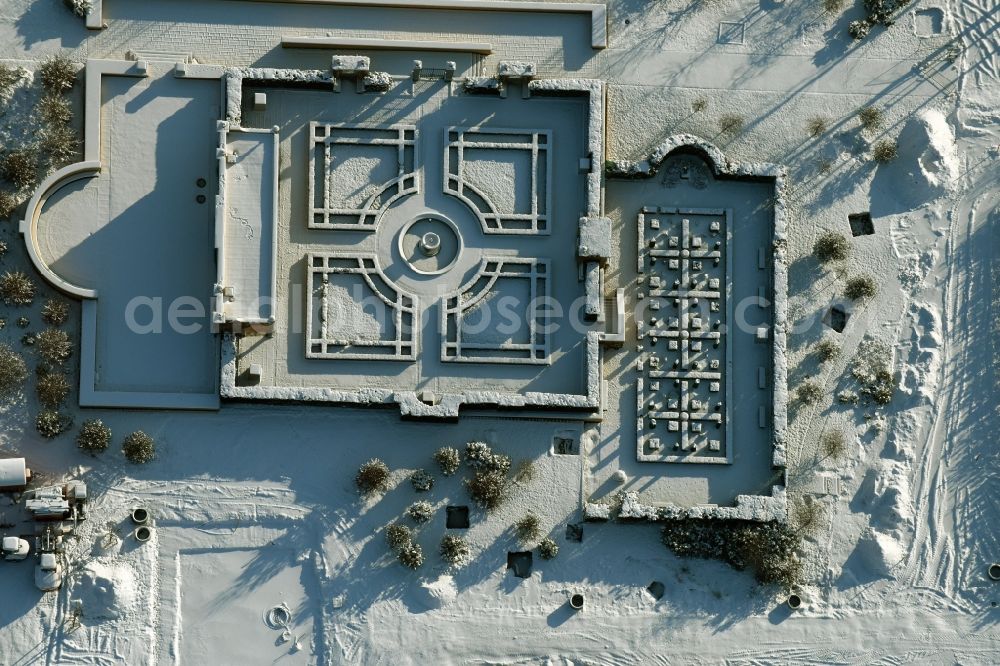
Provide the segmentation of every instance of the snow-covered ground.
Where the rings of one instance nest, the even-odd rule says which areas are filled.
[[[413,29],[442,38],[490,37],[498,49],[483,66],[504,58],[530,59],[536,42],[543,76],[585,75],[608,80],[607,157],[639,159],[670,133],[705,136],[736,160],[786,163],[791,171],[789,389],[812,377],[826,389],[823,401],[790,411],[789,492],[793,502],[807,493],[824,506],[822,527],[804,540],[804,607],[792,613],[777,593],[721,563],[679,559],[663,548],[655,525],[584,523],[581,543],[565,539],[566,524],[580,522],[581,492],[593,481],[585,457],[551,454],[552,438],[591,427],[582,423],[470,413],[455,424],[402,422],[394,411],[264,405],[225,405],[217,414],[72,410],[75,420],[101,417],[116,433],[110,451],[94,459],[77,452],[71,434],[45,441],[34,432],[34,392],[0,410],[0,452],[27,456],[31,469],[48,478],[84,478],[91,489],[90,517],[68,544],[72,571],[62,591],[43,595],[32,586],[31,562],[0,562],[0,663],[289,663],[602,663],[945,663],[986,664],[1000,662],[1000,584],[986,576],[989,564],[1000,561],[1000,381],[1000,286],[996,266],[1000,217],[1000,39],[997,0],[920,0],[904,7],[895,26],[852,44],[845,25],[861,15],[860,3],[828,16],[819,3],[737,0],[609,1],[609,49],[591,52],[585,21],[482,21],[464,16],[451,27],[421,18]],[[125,52],[192,53],[202,62],[242,65],[288,57],[275,50],[274,5],[215,1],[170,3],[105,0],[108,30],[91,34],[58,0],[6,0],[0,4],[0,60],[32,69],[43,57],[65,50],[72,58],[123,57]],[[471,509],[470,562],[450,571],[437,555],[446,505],[470,504],[459,477],[441,478],[426,496],[410,488],[409,471],[435,468],[431,455],[438,446],[461,446],[471,439],[486,440],[515,459],[534,459],[536,475],[515,485],[511,500],[493,515]],[[892,350],[898,390],[885,408],[841,403],[856,354],[875,340]],[[864,272],[876,277],[880,293],[856,311],[841,336],[841,358],[820,366],[814,344],[829,332],[819,320],[850,278]],[[436,517],[417,532],[428,561],[415,573],[397,564],[385,544],[384,529],[416,499],[433,502]],[[561,547],[555,560],[535,558],[530,578],[515,578],[506,568],[508,552],[521,550],[510,526],[530,508]],[[811,256],[813,242],[825,229],[850,234],[846,215],[871,210],[876,234],[853,238],[851,259],[826,269]],[[393,489],[378,499],[360,500],[353,486],[354,471],[374,455],[393,468]],[[0,112],[0,142],[21,141],[34,90],[28,82]],[[158,458],[147,466],[129,465],[118,450],[122,436],[138,428],[156,437]],[[13,223],[1,222],[4,270],[29,265]],[[2,340],[20,348],[16,318],[27,313],[37,331],[42,292],[30,309],[5,307]],[[153,513],[154,538],[141,546],[130,535],[129,511],[140,504]],[[820,435],[836,428],[847,434],[848,454],[834,461],[819,450]],[[885,122],[875,134],[861,133],[856,111],[872,103],[885,110]],[[878,167],[868,157],[871,142],[898,138],[899,156]],[[317,31],[299,6],[281,20],[296,34]],[[725,137],[717,126],[724,112],[743,115],[744,131]],[[283,603],[288,611],[287,634],[265,614]],[[827,130],[813,139],[805,128],[816,115],[826,118]],[[587,599],[581,613],[568,608],[569,594],[580,591]],[[610,354],[605,370],[614,387],[621,358]],[[655,580],[666,588],[658,601],[645,589]],[[257,12],[242,26],[241,11]]]

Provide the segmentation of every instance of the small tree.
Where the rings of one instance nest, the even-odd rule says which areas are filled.
[[[872,106],[861,108],[858,113],[858,117],[862,128],[865,132],[872,133],[876,131],[883,125],[885,118],[884,111],[878,107]]]
[[[43,62],[38,71],[43,86],[47,91],[58,93],[66,91],[73,87],[76,77],[76,69],[73,63],[66,57],[62,55],[56,55]]]
[[[39,402],[46,407],[51,409],[55,409],[64,402],[70,392],[70,384],[65,374],[58,372],[44,372],[39,375],[36,385],[36,391]]]
[[[37,182],[38,171],[37,156],[33,149],[26,149],[11,150],[0,161],[0,174],[9,181],[19,190],[23,190],[33,187]]]
[[[838,430],[824,432],[820,440],[820,450],[824,457],[836,460],[843,458],[847,449],[846,440],[842,432]]]
[[[898,147],[896,141],[885,139],[887,140],[881,140],[875,143],[872,149],[872,156],[875,161],[881,164],[890,162],[896,158],[898,154]]]
[[[92,455],[105,451],[109,446],[112,436],[112,432],[110,428],[99,419],[89,419],[83,423],[77,437],[77,444],[80,449]]]
[[[394,551],[398,551],[408,545],[412,542],[412,533],[409,527],[395,523],[388,526],[385,531],[386,540],[390,548]]]
[[[428,492],[433,488],[434,482],[434,477],[423,469],[418,469],[411,475],[410,480],[413,487],[416,492]]]
[[[826,132],[828,127],[828,123],[827,119],[821,116],[815,116],[810,118],[807,124],[807,132],[810,137],[814,138],[818,137]]]
[[[28,376],[28,369],[23,357],[6,343],[0,342],[0,398],[9,399],[19,391]]]
[[[417,523],[420,524],[430,521],[433,516],[433,507],[429,501],[417,501],[410,505],[406,512],[409,517]]]
[[[41,311],[42,317],[45,322],[53,326],[61,326],[68,320],[70,309],[69,303],[61,299],[49,298],[44,304]]]
[[[796,393],[797,398],[802,404],[811,405],[819,402],[823,395],[823,390],[820,384],[812,380],[807,380],[798,387]]]
[[[847,238],[843,234],[831,231],[827,231],[820,235],[814,244],[813,251],[814,256],[822,263],[828,263],[834,261],[843,261],[847,259],[850,253],[850,244]]]
[[[539,553],[542,558],[546,560],[550,560],[556,557],[559,551],[559,547],[555,541],[549,537],[545,537],[539,544]]]
[[[438,464],[442,474],[447,477],[453,475],[458,470],[461,460],[460,454],[457,449],[450,447],[442,447],[437,450],[434,455],[434,459]]]
[[[851,278],[847,282],[845,288],[845,295],[852,300],[868,300],[875,297],[878,292],[878,287],[873,277],[869,275],[862,275]]]
[[[824,338],[816,344],[816,352],[821,362],[824,363],[830,362],[838,358],[841,352],[840,347],[837,342],[829,338]]]
[[[372,458],[360,467],[355,479],[356,486],[361,494],[365,496],[388,491],[389,485],[390,471],[386,464],[378,458]]]
[[[72,425],[72,421],[66,416],[55,410],[49,409],[44,409],[36,416],[36,429],[40,435],[46,438],[53,438],[65,431]]]
[[[35,294],[35,284],[23,271],[6,271],[0,278],[0,296],[6,305],[21,306],[30,305],[33,301]]]
[[[72,343],[67,332],[56,328],[47,328],[36,335],[36,348],[41,357],[47,362],[51,364],[60,364],[66,361],[72,355],[73,347]]]
[[[733,136],[742,131],[745,124],[745,119],[741,115],[733,113],[727,113],[719,117],[719,129],[722,134]]]
[[[127,436],[124,441],[122,449],[126,459],[135,464],[144,464],[152,461],[155,456],[155,443],[152,437],[142,431],[135,431]]]
[[[400,563],[409,568],[414,570],[418,568],[423,564],[424,558],[423,552],[421,546],[417,543],[411,543],[399,550],[398,555],[398,559]]]
[[[470,554],[470,549],[468,543],[461,537],[454,535],[446,535],[442,540],[440,544],[440,552],[443,559],[452,565],[459,565],[467,561]]]
[[[524,543],[530,543],[538,540],[541,534],[540,518],[532,512],[528,512],[525,516],[520,519],[515,525],[515,531],[519,540]]]

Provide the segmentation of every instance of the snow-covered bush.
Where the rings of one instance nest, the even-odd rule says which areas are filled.
[[[36,348],[40,356],[47,362],[51,364],[60,364],[64,362],[72,355],[73,347],[72,343],[67,332],[56,328],[47,328],[36,335]]]
[[[6,271],[0,278],[0,296],[6,305],[23,306],[30,305],[34,299],[36,287],[34,283],[23,271]]]
[[[57,93],[49,92],[40,99],[37,107],[38,117],[44,124],[66,124],[70,122],[73,116],[72,107],[69,99]]]
[[[27,364],[22,356],[6,343],[0,343],[0,397],[10,398],[21,388],[28,375]]]
[[[811,496],[807,496],[793,503],[793,521],[796,530],[799,534],[806,535],[814,534],[817,531],[824,516],[824,507],[819,501],[815,501]]]
[[[70,384],[65,374],[58,372],[44,372],[39,374],[36,385],[36,391],[39,403],[48,408],[55,409],[64,402],[70,391]]]
[[[859,120],[864,131],[871,133],[879,129],[883,124],[885,120],[885,116],[884,112],[881,108],[873,106],[861,108],[858,114]]]
[[[828,121],[825,117],[819,116],[814,116],[807,121],[807,132],[810,137],[815,138],[825,133],[828,127]]]
[[[92,12],[93,8],[92,0],[64,0],[64,4],[76,15],[81,18],[85,18]]]
[[[433,507],[431,503],[427,501],[417,501],[410,505],[406,512],[409,517],[417,523],[425,523],[431,520],[433,516]]]
[[[816,352],[821,362],[826,363],[836,359],[841,355],[840,347],[835,340],[828,338],[824,338],[816,344]]]
[[[852,375],[861,386],[860,393],[869,397],[877,404],[884,405],[890,402],[894,394],[896,381],[893,369],[893,357],[891,348],[882,341],[871,341],[860,347],[851,369]]]
[[[42,317],[45,322],[53,326],[60,326],[68,320],[70,308],[69,303],[64,300],[51,298],[44,303],[41,311]]]
[[[389,488],[389,483],[390,471],[386,464],[378,458],[373,458],[363,464],[359,469],[354,480],[360,493],[365,496],[377,493],[386,492]]]
[[[845,454],[847,449],[846,440],[842,432],[838,430],[823,433],[820,440],[819,447],[821,452],[825,458],[830,458],[834,460],[840,460]]]
[[[822,386],[817,382],[812,380],[808,380],[800,384],[796,391],[796,397],[803,405],[811,405],[817,403],[823,396],[823,391]]]
[[[855,40],[861,40],[868,36],[870,33],[872,25],[868,20],[853,20],[848,25],[848,34]]]
[[[79,138],[69,124],[55,124],[43,127],[40,133],[41,139],[39,146],[51,170],[56,170],[74,161],[78,155],[78,151],[80,143]]]
[[[453,565],[459,565],[467,561],[470,553],[470,549],[468,543],[461,537],[454,535],[446,535],[442,540],[440,544],[440,554],[444,560]]]
[[[528,543],[536,541],[541,534],[541,526],[539,517],[532,512],[528,512],[525,516],[518,520],[515,526],[515,531],[519,540],[524,543]]]
[[[559,548],[556,542],[551,537],[545,537],[539,544],[539,553],[542,558],[546,560],[550,560],[558,556]]]
[[[460,457],[460,453],[457,449],[450,447],[441,447],[434,453],[434,459],[438,464],[442,474],[447,477],[452,475],[458,470],[461,461]]]
[[[55,410],[49,409],[44,409],[36,416],[36,429],[40,435],[46,438],[53,438],[65,431],[72,425],[71,419]]]
[[[390,548],[394,551],[398,551],[412,542],[412,533],[409,527],[395,523],[388,526],[385,531],[386,540]]]
[[[126,459],[135,464],[144,464],[149,462],[155,457],[155,443],[152,437],[142,431],[135,431],[127,436],[124,441],[122,449]]]
[[[847,259],[850,253],[850,243],[846,237],[842,234],[828,231],[821,234],[814,244],[813,249],[813,254],[820,262],[827,263],[833,261],[842,261]]]
[[[511,459],[505,455],[493,452],[490,446],[484,442],[477,441],[467,443],[466,449],[465,458],[468,465],[477,471],[483,471],[494,472],[505,474],[510,470],[511,464]]]
[[[18,203],[13,194],[4,189],[0,189],[0,218],[7,219],[11,217]]]
[[[77,444],[79,448],[88,453],[93,454],[105,451],[109,446],[112,436],[112,432],[110,428],[99,419],[88,419],[83,424],[77,436]]]
[[[423,469],[418,469],[411,475],[410,480],[413,487],[416,492],[428,492],[433,488],[434,482],[434,477]]]
[[[411,543],[399,550],[398,555],[399,562],[411,569],[417,569],[423,564],[424,558],[423,552],[421,546],[416,543]]]
[[[878,287],[874,278],[869,275],[861,275],[849,279],[846,284],[845,289],[845,296],[853,300],[868,300],[875,297],[878,292]]]
[[[872,148],[872,158],[879,163],[886,163],[890,162],[896,158],[898,154],[898,147],[896,142],[892,140],[886,139],[875,143]]]
[[[42,85],[47,91],[59,93],[71,89],[75,83],[76,69],[72,62],[66,57],[62,55],[55,55],[43,62],[38,71]]]

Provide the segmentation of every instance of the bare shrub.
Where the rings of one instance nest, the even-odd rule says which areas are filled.
[[[844,0],[823,0],[824,11],[829,14],[834,14],[839,12],[843,9]]]
[[[66,375],[60,372],[43,372],[38,375],[36,386],[36,392],[39,402],[46,407],[52,409],[56,408],[64,402],[69,394],[71,389],[69,381]]]
[[[890,162],[898,157],[898,146],[895,141],[886,139],[878,141],[873,145],[872,152],[872,158],[877,162],[881,164]]]
[[[413,487],[416,492],[428,492],[433,488],[434,482],[434,477],[423,469],[418,469],[411,475],[410,480]]]
[[[878,107],[872,106],[862,108],[858,113],[858,116],[862,129],[866,132],[872,133],[878,130],[883,124],[885,120],[885,115],[883,110]]]
[[[445,535],[441,541],[440,546],[440,553],[443,559],[452,565],[458,565],[462,564],[468,560],[470,553],[470,549],[468,544],[465,539],[456,535]]]
[[[559,547],[555,541],[549,537],[542,539],[538,546],[540,555],[543,559],[550,560],[556,557],[559,551]]]
[[[105,451],[108,447],[112,437],[112,432],[110,428],[99,419],[88,419],[83,424],[77,436],[77,446],[84,451],[93,455]]]
[[[810,497],[806,497],[799,500],[793,504],[793,521],[797,533],[807,535],[814,534],[819,528],[825,514],[823,505],[819,502]]]
[[[525,516],[518,520],[515,526],[515,531],[519,540],[524,543],[530,543],[538,540],[541,534],[541,526],[539,517],[532,512],[528,512]]]
[[[142,431],[135,431],[127,436],[124,441],[122,447],[123,453],[127,460],[135,464],[144,464],[152,461],[155,456],[155,443],[152,437]]]
[[[699,113],[705,111],[708,106],[708,99],[704,97],[699,97],[692,102],[692,111]]]
[[[729,113],[721,115],[718,122],[721,133],[732,136],[737,134],[742,131],[745,124],[745,120],[743,116],[733,113]]]
[[[37,158],[35,151],[29,148],[8,151],[0,162],[0,175],[14,185],[17,189],[22,190],[33,187],[37,182],[38,171]]]
[[[828,338],[824,338],[816,344],[816,352],[821,362],[826,363],[835,360],[839,357],[841,352],[839,344],[835,340]]]
[[[458,470],[461,460],[460,453],[457,449],[450,447],[441,447],[434,453],[434,459],[438,464],[442,474],[447,477],[453,475]]]
[[[7,344],[0,342],[0,397],[8,399],[15,395],[20,389],[28,376],[28,369],[24,357]]]
[[[818,137],[826,132],[828,128],[828,121],[825,117],[819,116],[814,116],[807,121],[807,132],[810,137],[814,138]]]
[[[51,439],[55,437],[69,429],[72,424],[72,420],[68,417],[53,409],[44,409],[36,416],[36,429],[41,436]]]
[[[407,516],[419,524],[425,523],[431,520],[433,516],[433,507],[429,501],[417,501],[410,505],[406,512]]]
[[[408,526],[395,523],[388,526],[385,531],[386,540],[390,548],[394,551],[398,551],[408,545],[412,542],[412,532]]]
[[[836,460],[843,458],[847,450],[846,438],[842,432],[838,430],[824,432],[820,439],[819,448],[824,457]]]
[[[418,568],[423,564],[424,558],[423,552],[421,546],[416,543],[410,543],[398,552],[398,559],[400,563],[409,568],[414,570]]]
[[[529,483],[534,479],[537,473],[536,467],[534,461],[530,459],[523,459],[518,462],[513,475],[514,480],[519,483]]]
[[[68,319],[70,310],[70,306],[68,302],[60,299],[51,298],[46,300],[41,311],[42,317],[45,322],[53,326],[62,326]]]
[[[73,346],[68,334],[66,331],[54,328],[47,328],[36,335],[36,348],[40,356],[47,362],[51,364],[60,364],[69,359],[72,354]]]
[[[57,93],[66,91],[72,88],[75,82],[76,74],[76,69],[73,63],[64,55],[55,55],[42,63],[38,71],[43,86],[47,91]]]
[[[372,458],[361,466],[355,477],[355,483],[360,493],[364,496],[386,492],[389,488],[390,471],[386,464],[378,458]]]
[[[878,292],[878,287],[874,278],[869,275],[861,275],[849,279],[846,284],[845,289],[845,296],[853,300],[868,300],[875,297]]]
[[[826,263],[834,261],[843,261],[847,259],[850,253],[851,246],[847,238],[842,234],[835,232],[828,231],[821,234],[814,244],[813,251],[814,256],[821,262]]]
[[[823,396],[823,391],[822,386],[817,382],[812,380],[808,380],[799,385],[796,391],[796,396],[799,402],[805,405],[811,405],[820,401]]]

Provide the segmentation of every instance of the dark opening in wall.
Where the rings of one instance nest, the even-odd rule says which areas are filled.
[[[566,539],[569,541],[578,542],[582,542],[583,536],[583,528],[582,524],[567,524],[566,531]]]
[[[464,529],[469,528],[469,506],[448,506],[446,509],[446,527],[450,529]]]
[[[555,454],[560,455],[576,455],[579,451],[576,439],[571,437],[554,436],[553,439],[552,449]]]
[[[850,314],[845,306],[837,304],[831,307],[824,319],[825,324],[837,332],[842,332],[846,327]]]
[[[652,581],[647,588],[647,590],[654,599],[657,600],[661,599],[665,592],[665,587],[663,583],[659,581]]]
[[[848,215],[849,222],[852,234],[855,237],[865,235],[873,235],[875,231],[872,219],[870,212],[865,212]]]
[[[528,551],[526,552],[508,552],[507,559],[507,569],[512,570],[515,576],[521,578],[526,578],[530,577],[532,565],[532,553]]]

